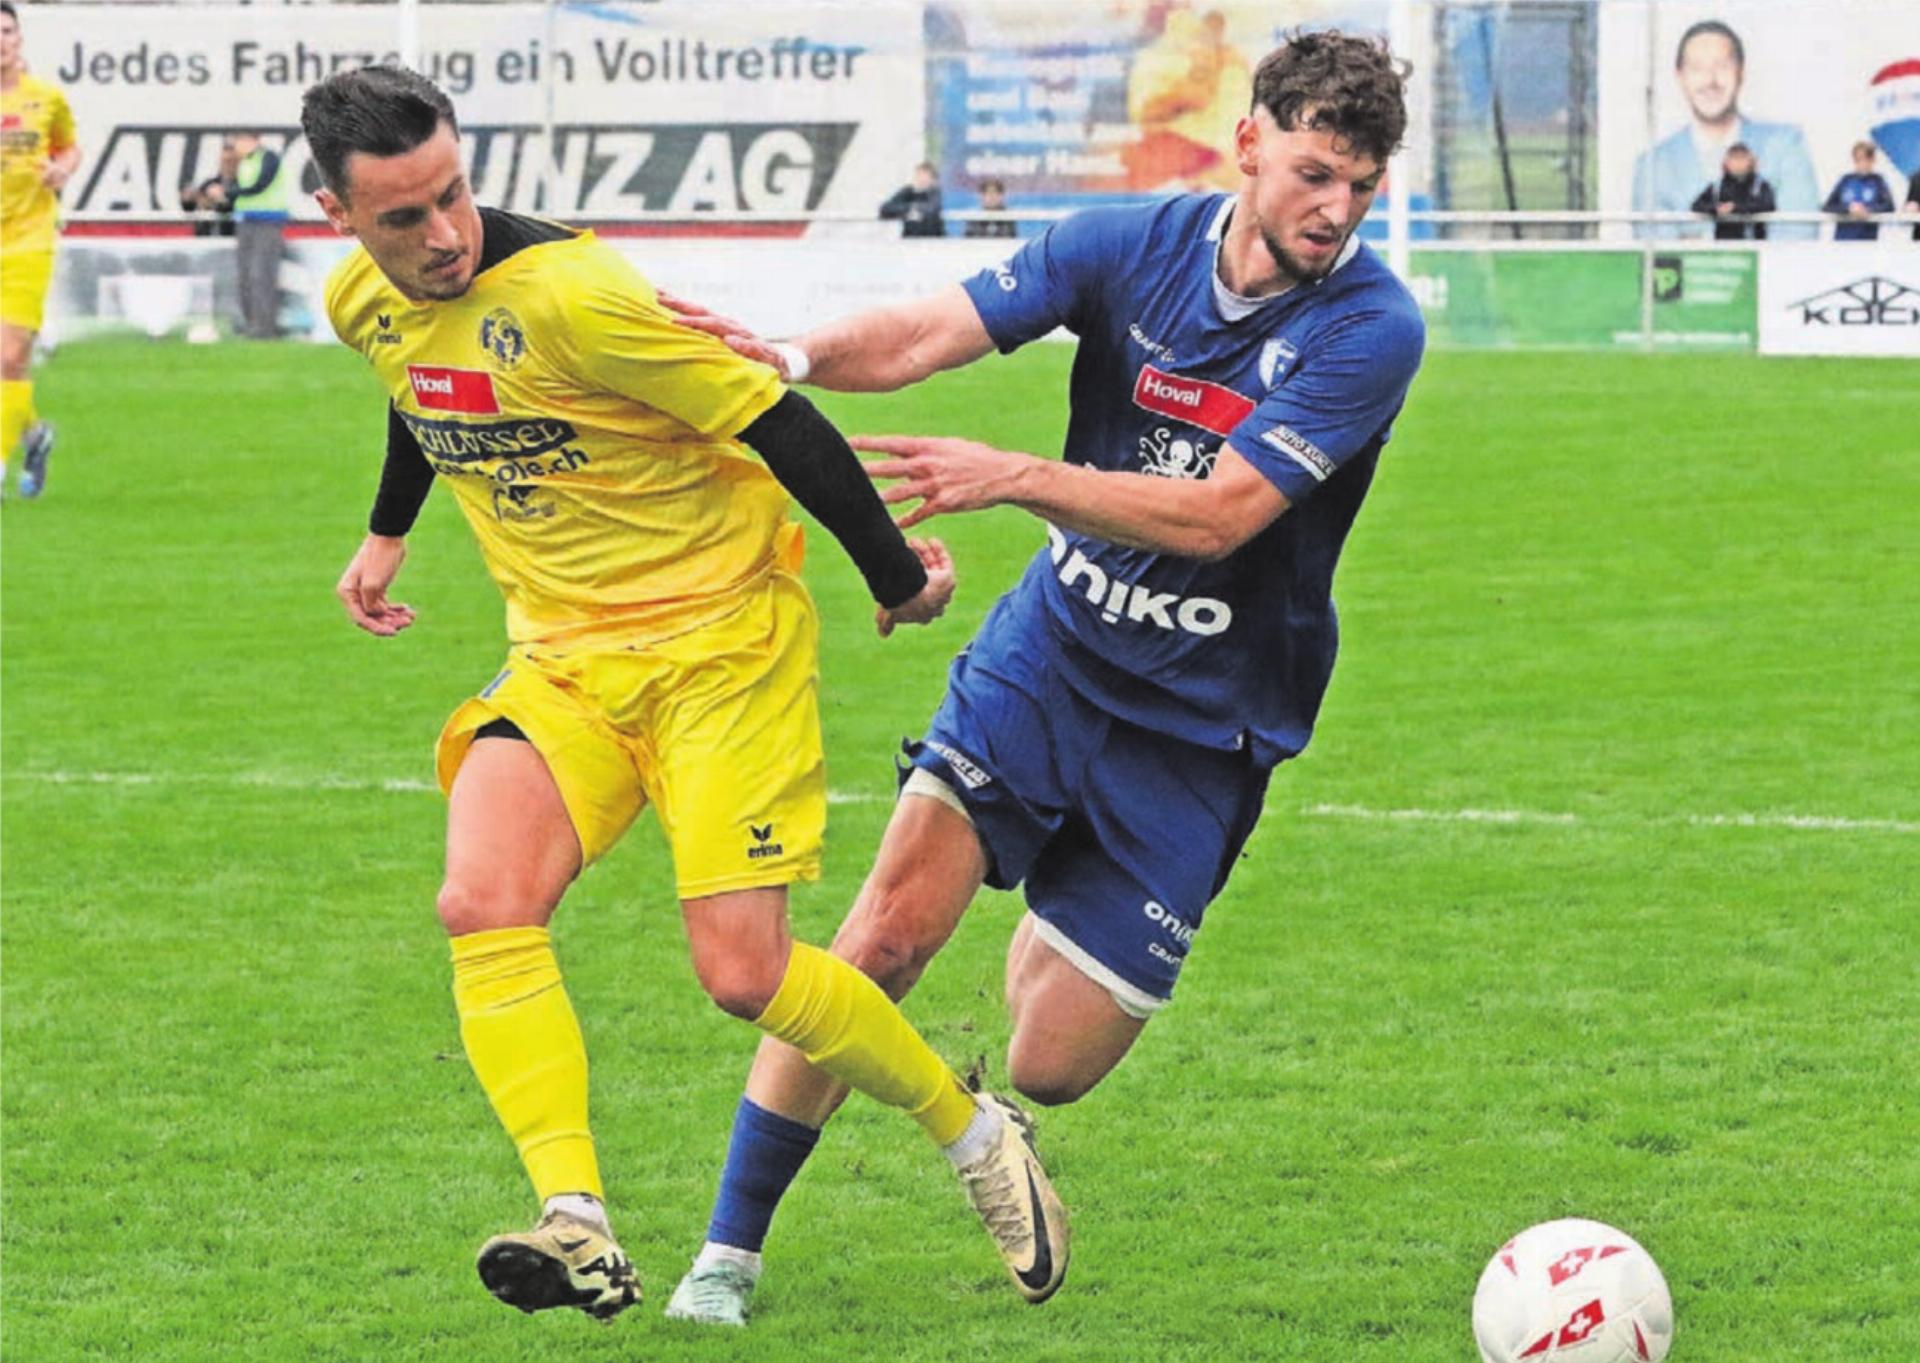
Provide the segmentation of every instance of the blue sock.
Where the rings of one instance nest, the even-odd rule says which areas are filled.
[[[777,1206],[820,1138],[820,1131],[766,1110],[743,1096],[738,1108],[707,1237],[710,1241],[757,1253],[761,1249]]]

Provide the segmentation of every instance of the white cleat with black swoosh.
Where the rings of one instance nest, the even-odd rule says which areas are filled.
[[[973,1205],[996,1244],[1018,1291],[1031,1303],[1038,1304],[1049,1299],[1064,1281],[1069,1262],[1070,1234],[1066,1213],[1033,1147],[1030,1120],[1018,1106],[997,1094],[981,1093],[978,1101],[995,1106],[1004,1118],[999,1139],[986,1155],[958,1170]]]

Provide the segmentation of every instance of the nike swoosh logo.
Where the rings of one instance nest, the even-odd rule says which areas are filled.
[[[1016,1277],[1030,1290],[1039,1291],[1047,1286],[1052,1276],[1053,1263],[1043,1203],[1031,1170],[1027,1169],[1027,1174],[1035,1234],[1035,1255],[1033,1264],[1027,1269],[1018,1271]]]
[[[557,1246],[563,1253],[572,1253],[590,1242],[584,1237],[579,1239],[571,1241],[560,1240],[556,1241]]]

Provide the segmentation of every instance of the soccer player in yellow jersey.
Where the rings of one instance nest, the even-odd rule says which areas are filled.
[[[909,1113],[946,1150],[1005,1257],[1020,1227],[1055,1239],[1065,1268],[1064,1218],[1022,1133],[996,1101],[972,1096],[877,986],[848,963],[789,937],[786,886],[818,874],[826,796],[817,715],[816,617],[798,576],[799,528],[788,519],[789,492],[826,524],[861,569],[878,603],[880,631],[937,618],[954,588],[944,549],[904,541],[841,435],[771,370],[673,322],[644,278],[589,233],[475,206],[463,168],[453,107],[437,86],[406,69],[374,67],[334,76],[307,91],[302,119],[329,221],[361,243],[330,279],[326,303],[337,334],[371,363],[390,394],[387,456],[367,535],[337,589],[354,622],[380,636],[410,627],[414,612],[389,598],[411,524],[436,474],[456,499],[506,600],[511,649],[504,669],[452,715],[439,739],[438,773],[449,798],[446,872],[437,911],[452,940],[453,991],[466,1053],[544,1204],[538,1226],[486,1242],[477,1267],[491,1292],[525,1311],[568,1305],[607,1318],[639,1298],[638,1281],[609,1229],[588,1115],[587,1057],[546,929],[565,888],[651,803],[669,839],[695,972],[710,998],[856,1089]]]
[[[53,428],[37,417],[30,368],[33,343],[42,325],[57,238],[59,192],[78,168],[82,156],[71,111],[60,88],[25,71],[20,25],[12,0],[0,0],[0,485],[16,445],[23,450],[23,465],[18,486],[22,497],[34,498],[43,489],[47,462],[53,443]]]

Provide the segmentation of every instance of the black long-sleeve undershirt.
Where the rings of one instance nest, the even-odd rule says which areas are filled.
[[[737,436],[758,454],[787,491],[835,537],[861,572],[875,601],[884,607],[896,607],[915,597],[927,584],[927,574],[875,490],[864,467],[841,433],[801,394],[791,390]]]
[[[387,450],[373,507],[369,519],[369,532],[389,537],[403,537],[410,531],[432,486],[434,471],[396,408],[390,403],[388,413]]]

